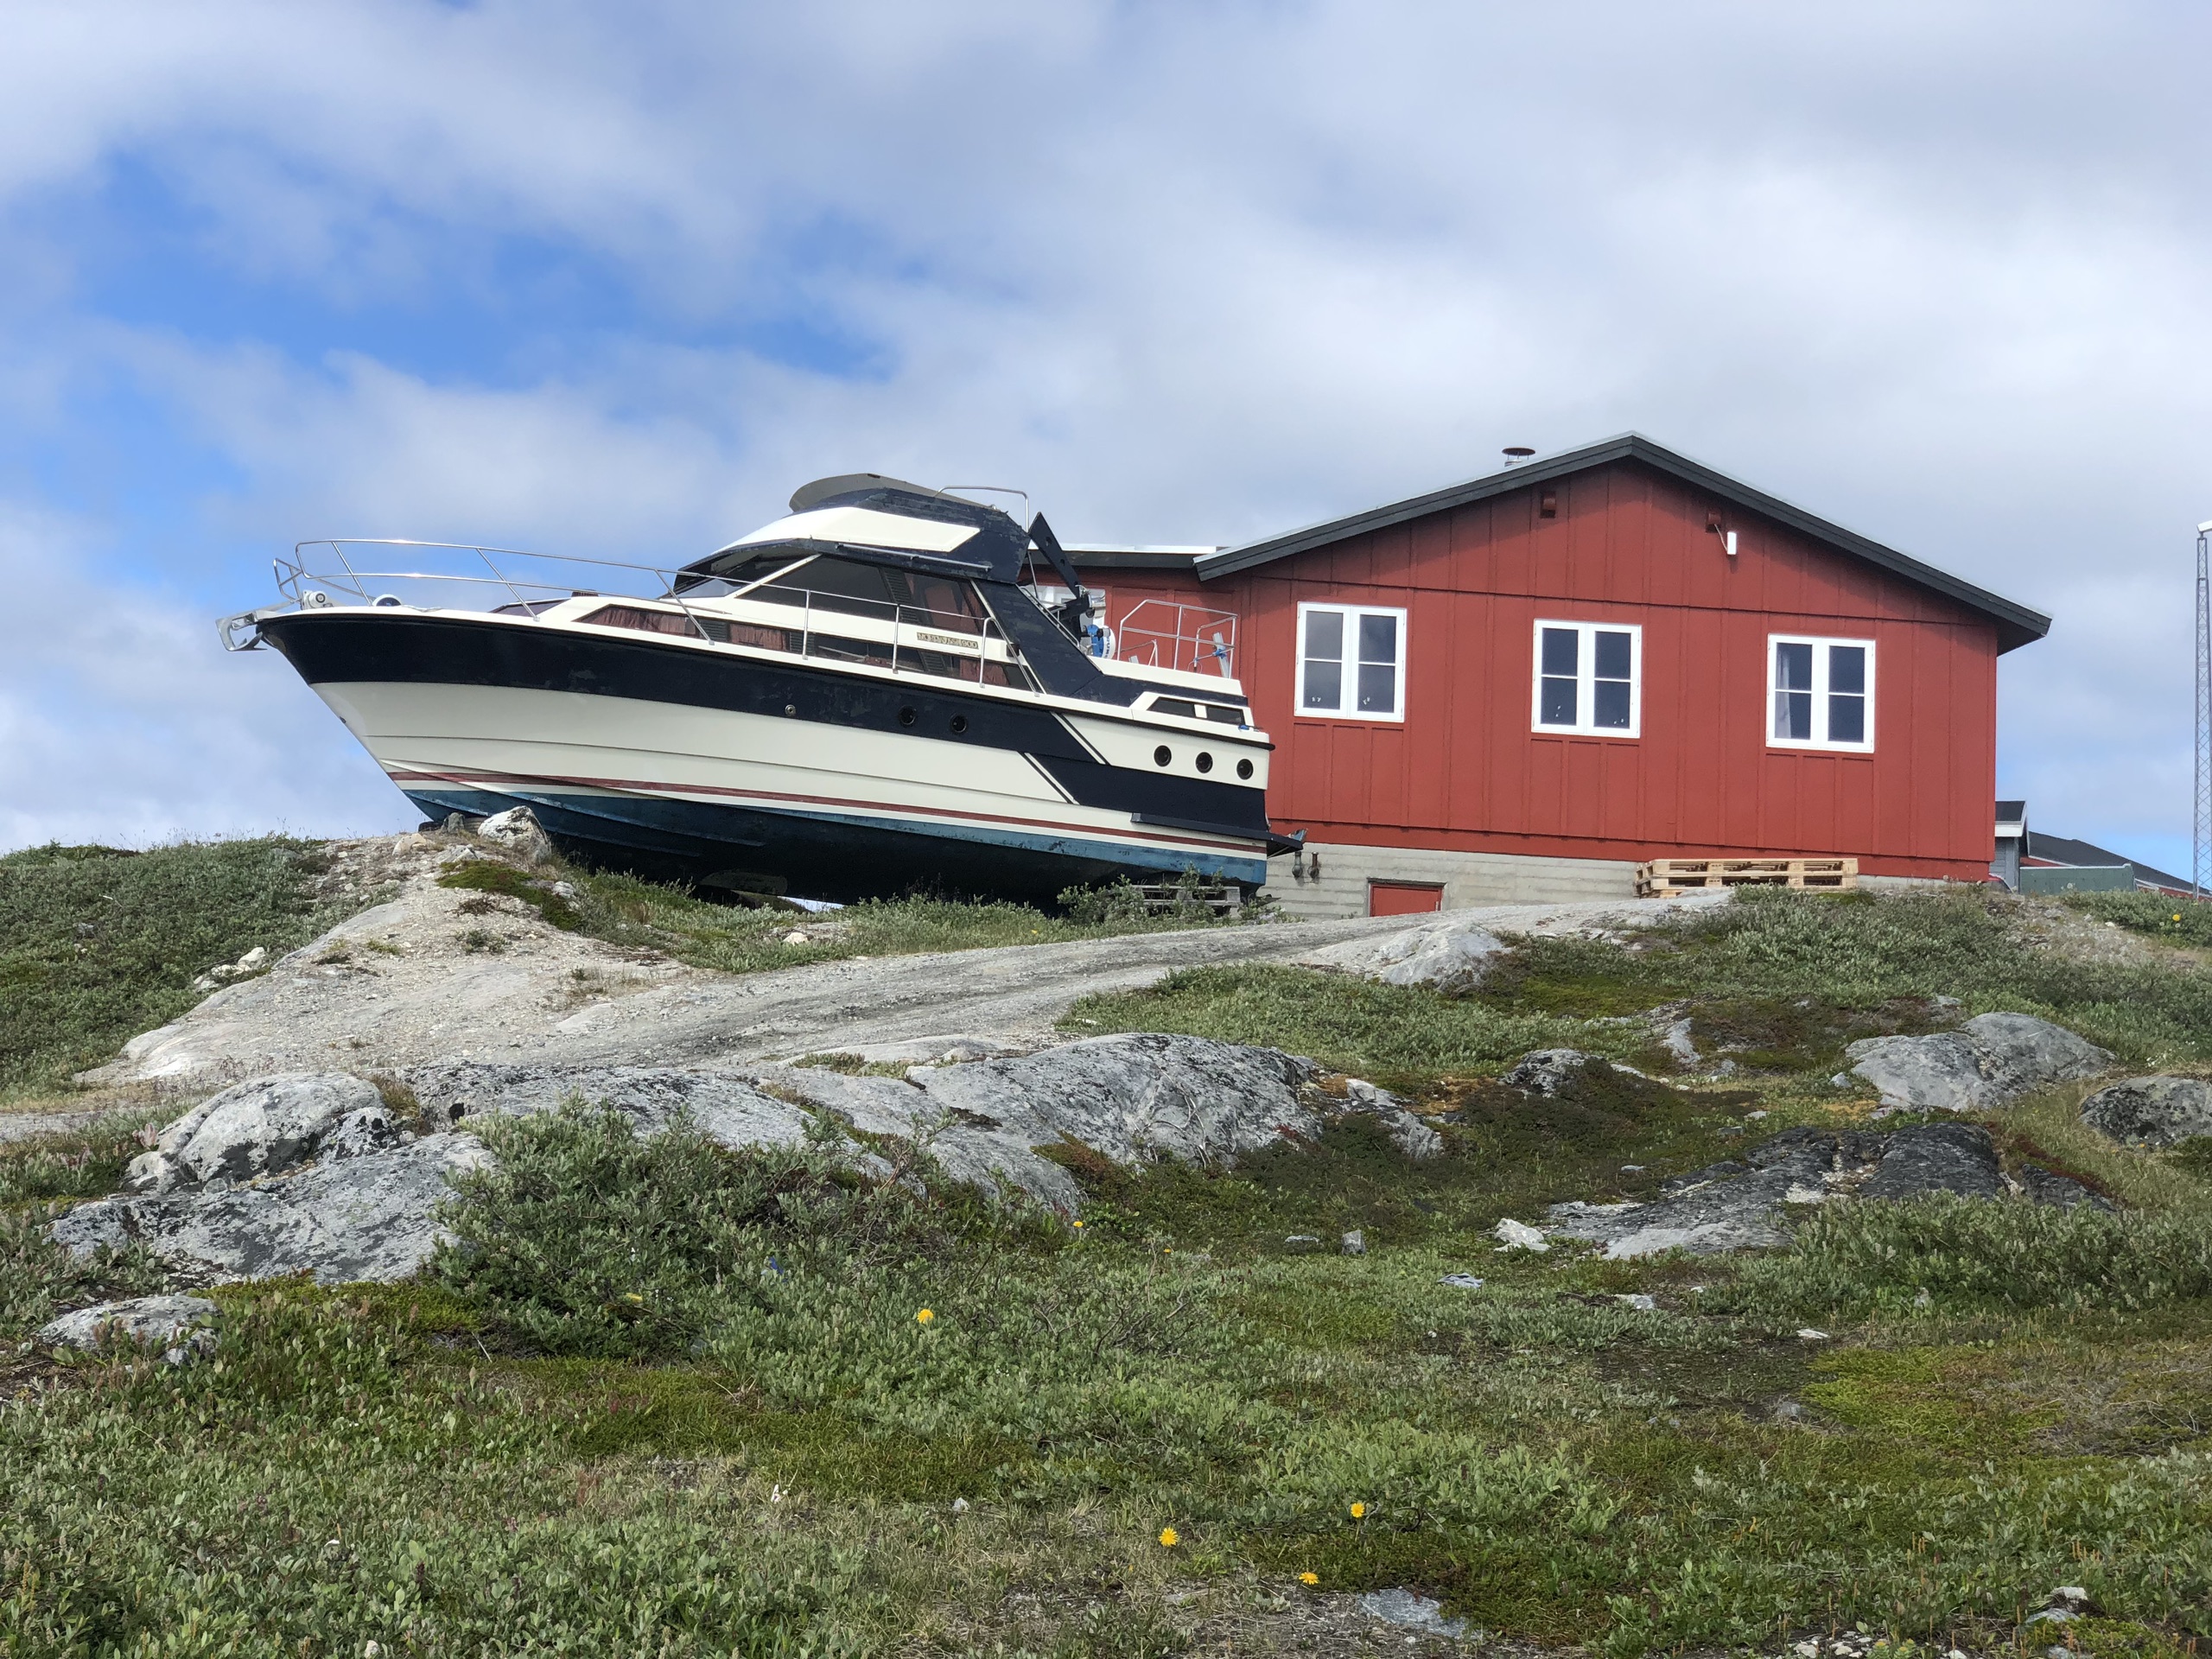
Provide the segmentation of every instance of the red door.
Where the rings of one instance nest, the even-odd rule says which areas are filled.
[[[1442,884],[1426,884],[1370,880],[1369,886],[1369,915],[1383,916],[1433,912],[1440,910],[1443,890]]]

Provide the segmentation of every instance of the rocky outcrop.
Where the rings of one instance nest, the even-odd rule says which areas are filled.
[[[2031,1166],[2008,1179],[1989,1132],[1967,1123],[1939,1122],[1886,1133],[1801,1128],[1786,1131],[1741,1155],[1669,1181],[1655,1202],[1599,1205],[1573,1202],[1551,1207],[1549,1233],[1603,1244],[1608,1259],[1633,1258],[1678,1249],[1698,1255],[1778,1246],[1789,1241],[1792,1209],[1840,1199],[1901,1200],[1942,1193],[1985,1200],[2015,1196],[2066,1207],[2085,1201],[2108,1207],[2108,1202],[2074,1179]]]
[[[1446,918],[1377,938],[1357,938],[1318,950],[1301,959],[1304,965],[1330,969],[1394,985],[1426,987],[1458,994],[1475,988],[1495,958],[1510,947],[1486,928],[1468,920]]]
[[[1546,1096],[1555,1096],[1579,1082],[1593,1057],[1569,1047],[1530,1052],[1503,1074],[1501,1081],[1510,1086]]]
[[[2108,1138],[2126,1146],[2145,1149],[2165,1149],[2200,1136],[2212,1135],[2212,1084],[2197,1078],[2161,1076],[2126,1079],[2095,1092],[2084,1100],[2080,1114],[2084,1122]]]
[[[922,1141],[949,1175],[988,1190],[1010,1185],[1058,1208],[1074,1208],[1081,1193],[1065,1164],[1072,1158],[1101,1156],[1131,1166],[1167,1157],[1200,1165],[1218,1163],[1286,1139],[1310,1139],[1319,1132],[1325,1110],[1371,1112],[1414,1156],[1438,1148],[1437,1136],[1382,1090],[1336,1103],[1319,1091],[1319,1071],[1312,1062],[1273,1050],[1224,1044],[1193,1037],[1147,1033],[1096,1038],[1025,1056],[912,1068],[901,1077],[853,1076],[824,1068],[793,1066],[757,1075],[861,1132]]]
[[[124,1182],[130,1191],[150,1193],[225,1186],[282,1173],[312,1160],[327,1136],[350,1150],[372,1150],[393,1140],[384,1117],[382,1100],[375,1086],[346,1073],[288,1074],[257,1079],[219,1093],[166,1128],[152,1149],[131,1161]]]
[[[2115,1057],[2063,1028],[2030,1015],[1989,1013],[1969,1020],[1957,1031],[1919,1037],[1890,1036],[1861,1039],[1846,1048],[1850,1071],[1878,1090],[1885,1107],[1892,1109],[1971,1111],[2004,1108],[2043,1088],[2096,1076],[2112,1067]]]
[[[450,1061],[404,1069],[398,1077],[417,1100],[426,1124],[447,1128],[489,1114],[525,1116],[574,1101],[612,1108],[627,1116],[640,1135],[658,1134],[680,1115],[723,1147],[798,1145],[805,1139],[813,1115],[742,1077],[722,1073],[645,1067],[569,1067]]]
[[[203,1282],[222,1282],[308,1274],[321,1283],[395,1280],[413,1273],[426,1260],[441,1236],[434,1211],[448,1192],[448,1176],[484,1166],[489,1154],[471,1135],[430,1135],[391,1150],[338,1160],[248,1185],[141,1196],[124,1195],[76,1206],[52,1224],[52,1237],[80,1256],[137,1243],[175,1271]]]
[[[1200,1165],[1223,1162],[1284,1140],[1311,1140],[1331,1116],[1370,1115],[1409,1156],[1433,1155],[1441,1139],[1387,1091],[1354,1079],[1342,1100],[1327,1095],[1313,1063],[1274,1051],[1168,1034],[1104,1036],[1027,1055],[910,1067],[902,1076],[857,1075],[823,1066],[771,1066],[745,1075],[642,1067],[561,1067],[461,1061],[407,1067],[397,1080],[412,1098],[408,1122],[398,1122],[372,1086],[338,1074],[264,1078],[227,1090],[173,1123],[147,1159],[139,1191],[74,1208],[54,1224],[54,1237],[80,1254],[137,1243],[178,1271],[208,1282],[309,1272],[323,1282],[399,1278],[420,1267],[440,1239],[434,1213],[452,1174],[482,1166],[491,1155],[468,1128],[493,1116],[526,1116],[575,1100],[622,1111],[640,1136],[662,1133],[680,1118],[726,1147],[791,1146],[845,1131],[849,1162],[880,1177],[895,1167],[855,1137],[885,1136],[921,1147],[952,1179],[1071,1210],[1082,1197],[1069,1166],[1099,1158],[1133,1166],[1167,1157]]]
[[[168,1346],[186,1332],[196,1332],[204,1339],[211,1335],[205,1330],[218,1316],[217,1304],[205,1299],[184,1294],[168,1294],[106,1302],[67,1313],[48,1323],[36,1333],[36,1341],[51,1345],[95,1350],[114,1341]]]

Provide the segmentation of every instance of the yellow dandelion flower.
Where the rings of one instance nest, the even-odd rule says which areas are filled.
[[[1363,1503],[1355,1502],[1350,1507],[1350,1515],[1356,1520],[1363,1519],[1367,1512],[1367,1507]]]
[[[1073,1221],[1072,1224],[1075,1229],[1080,1230],[1084,1226],[1084,1223],[1079,1218]]]
[[[624,1300],[634,1303],[642,1304],[644,1300],[641,1295],[634,1293],[625,1294]]]
[[[1319,1582],[1318,1574],[1310,1571],[1301,1573],[1299,1576],[1300,1582],[1309,1586],[1317,1586]]]
[[[1171,1548],[1176,1547],[1179,1541],[1179,1534],[1172,1527],[1163,1528],[1159,1536],[1159,1542],[1164,1548]]]
[[[932,1321],[936,1316],[931,1309],[925,1307],[918,1312],[915,1317],[917,1323],[925,1325]]]

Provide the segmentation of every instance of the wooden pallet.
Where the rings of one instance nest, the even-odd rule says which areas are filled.
[[[1202,883],[1192,886],[1179,884],[1137,884],[1136,890],[1144,899],[1148,912],[1164,913],[1185,902],[1193,902],[1224,916],[1233,916],[1240,911],[1245,899],[1242,887],[1236,883]]]
[[[1717,887],[1768,886],[1830,891],[1855,889],[1859,867],[1856,858],[1680,858],[1655,860],[1637,866],[1637,895],[1668,897]]]

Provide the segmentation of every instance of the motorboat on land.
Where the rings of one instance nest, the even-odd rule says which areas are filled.
[[[1048,900],[1067,887],[1179,874],[1258,887],[1268,856],[1294,844],[1270,830],[1264,797],[1271,748],[1234,673],[1235,617],[1177,607],[1160,626],[1121,629],[1121,658],[1106,653],[1088,594],[1041,514],[1026,528],[1002,508],[873,474],[818,480],[792,496],[790,514],[679,569],[433,543],[305,542],[276,568],[283,602],[223,620],[225,647],[279,651],[409,798],[432,820],[528,806],[557,842],[592,861],[744,892],[846,899],[923,889]],[[396,550],[432,569],[365,569]]]

